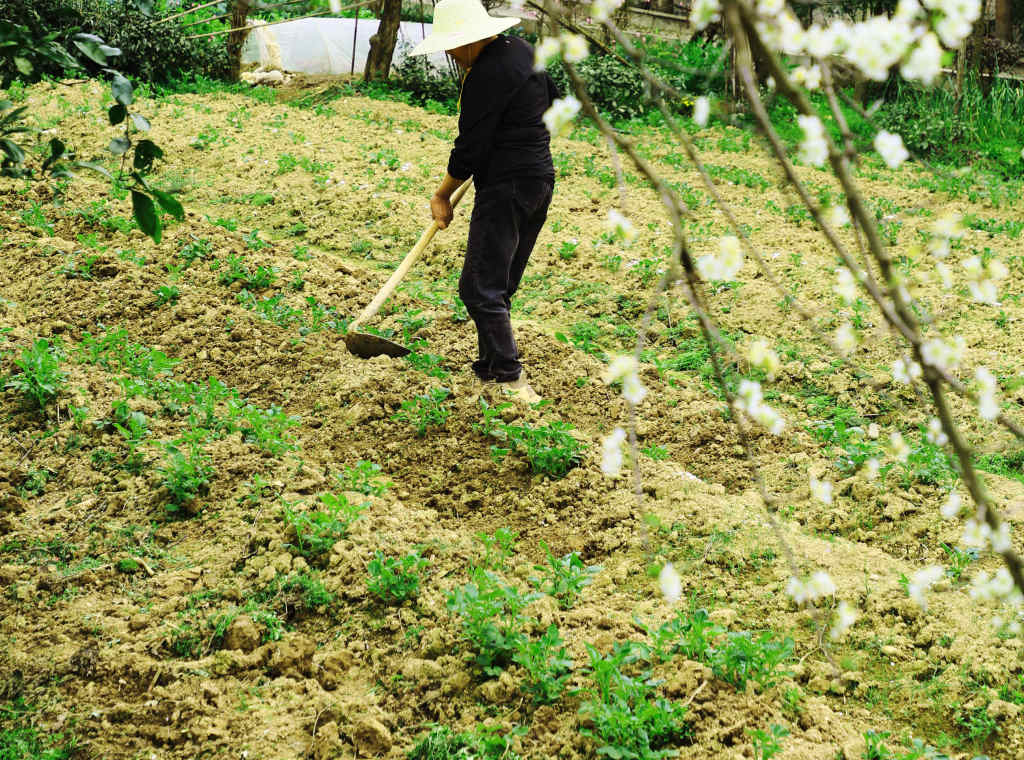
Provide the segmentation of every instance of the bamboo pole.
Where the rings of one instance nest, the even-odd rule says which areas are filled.
[[[208,2],[203,5],[200,5],[167,17],[158,20],[154,23],[161,24],[189,14],[196,11],[218,4],[224,0],[212,0],[212,2]]]
[[[223,14],[218,16],[210,17],[198,20],[184,24],[179,27],[181,29],[186,29],[198,25],[228,18],[231,14]]]
[[[331,14],[330,9],[322,11],[304,16],[285,19],[258,25],[249,25],[190,36],[183,39],[193,39],[216,36],[234,32],[252,30],[258,26],[265,27]],[[364,0],[361,2],[342,8],[342,12],[365,6],[371,3],[374,0]]]

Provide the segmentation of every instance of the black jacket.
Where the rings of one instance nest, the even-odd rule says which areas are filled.
[[[540,177],[554,181],[554,172],[550,150],[550,138],[542,117],[559,93],[546,71],[534,72],[534,48],[522,39],[501,35],[483,49],[463,82],[460,108],[459,131],[448,165],[448,173],[458,179],[473,177],[477,188],[515,177]]]

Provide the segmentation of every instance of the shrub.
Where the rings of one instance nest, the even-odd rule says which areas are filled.
[[[424,105],[429,101],[454,104],[459,95],[459,86],[448,72],[439,71],[431,66],[426,58],[406,56],[398,66],[394,68],[390,81],[393,86],[410,93],[412,102],[418,105]]]
[[[91,72],[98,68],[71,43],[70,38],[77,31],[98,35],[109,45],[121,49],[122,55],[118,60],[119,70],[126,75],[157,83],[167,82],[188,72],[216,78],[226,78],[229,69],[226,46],[216,38],[187,40],[188,32],[173,24],[157,24],[155,19],[141,13],[129,3],[104,0],[0,0],[0,18],[19,19],[38,39],[57,31],[59,41]],[[51,61],[42,63],[42,73],[59,76],[68,68]]]

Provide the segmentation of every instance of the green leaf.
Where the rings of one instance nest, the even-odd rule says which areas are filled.
[[[134,101],[133,93],[134,88],[131,82],[125,77],[119,73],[115,72],[111,84],[111,91],[114,98],[117,102],[124,106],[131,105]]]
[[[20,164],[24,161],[25,153],[19,145],[11,140],[4,138],[0,140],[0,148],[9,158],[9,160],[15,164]]]
[[[141,140],[136,147],[133,165],[135,169],[143,171],[150,169],[155,159],[163,158],[164,153],[156,144],[149,140]]]
[[[142,15],[153,16],[154,3],[153,0],[133,0],[133,3]]]
[[[155,243],[159,243],[162,236],[162,227],[153,200],[147,195],[133,189],[132,198],[134,218],[143,232],[153,239]]]
[[[62,141],[56,138],[50,139],[50,155],[44,163],[42,168],[44,172],[48,170],[50,166],[65,156],[66,152],[66,146]]]
[[[108,114],[109,120],[111,125],[117,125],[123,122],[127,115],[127,110],[125,106],[120,104],[115,104],[109,109]]]
[[[14,62],[16,67],[23,75],[27,76],[31,75],[33,71],[33,67],[30,61],[20,56],[14,56]]]
[[[108,149],[114,156],[121,156],[129,150],[131,146],[130,140],[127,137],[122,136],[112,139]]]
[[[149,131],[151,127],[150,122],[143,116],[136,113],[132,113],[131,116],[133,122],[138,130],[144,132]]]
[[[105,66],[108,62],[108,58],[121,55],[121,50],[110,46],[106,45],[102,39],[96,35],[80,33],[75,35],[73,41],[77,48],[95,63]]]
[[[80,162],[82,161],[74,163],[76,167],[92,170],[104,176],[109,180],[114,179],[110,171],[101,165],[93,162]]]
[[[169,193],[156,189],[152,189],[151,191],[161,207],[167,212],[180,221],[184,219],[184,209],[181,203]]]

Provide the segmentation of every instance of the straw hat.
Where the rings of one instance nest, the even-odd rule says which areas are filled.
[[[489,15],[479,0],[440,0],[435,7],[432,32],[411,51],[411,55],[429,54],[452,49],[496,35],[519,23],[520,19],[510,18],[496,18]]]

